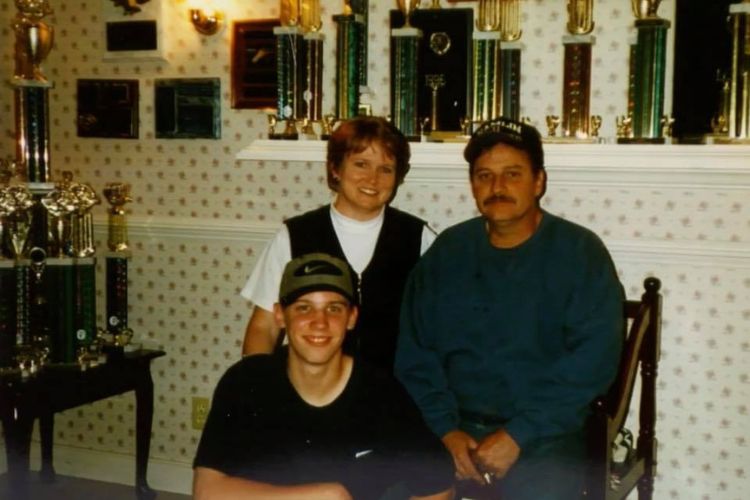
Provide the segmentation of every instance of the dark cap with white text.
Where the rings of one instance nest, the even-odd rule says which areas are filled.
[[[291,260],[285,267],[282,277],[279,294],[279,302],[283,308],[294,302],[303,295],[317,291],[330,291],[340,293],[352,304],[356,304],[354,289],[353,275],[347,262],[325,253],[309,253]]]
[[[474,163],[479,156],[496,145],[503,144],[513,147],[525,152],[528,156],[534,172],[544,169],[544,159],[541,136],[537,129],[528,124],[502,117],[484,122],[473,134],[464,150],[464,157],[470,166],[470,172],[473,172]]]

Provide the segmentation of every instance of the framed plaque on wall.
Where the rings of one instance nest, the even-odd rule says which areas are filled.
[[[181,139],[190,138],[202,138],[217,139],[221,137],[220,80],[216,78],[206,78],[194,79],[185,78],[181,79],[158,79],[154,80],[155,110],[155,138]]]
[[[138,80],[114,80],[80,79],[77,82],[77,133],[79,137],[134,138],[138,139],[139,121],[139,91]]]
[[[126,2],[119,2],[111,0],[101,0],[101,8],[103,24],[103,40],[103,61],[135,60],[165,60],[166,48],[165,32],[163,18],[164,2],[157,0],[142,0]]]
[[[233,28],[231,54],[231,100],[233,108],[248,108],[252,109],[275,108],[277,104],[276,44],[273,28],[280,25],[279,19],[261,19],[263,20],[239,21],[234,23]]]

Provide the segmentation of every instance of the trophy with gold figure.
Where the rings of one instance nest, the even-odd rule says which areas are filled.
[[[419,45],[422,34],[420,29],[411,26],[410,19],[411,15],[418,5],[419,0],[398,0],[398,7],[404,18],[404,23],[403,27],[391,29],[391,108],[394,125],[410,140],[419,140],[418,119],[418,59]]]
[[[635,24],[637,39],[633,69],[633,111],[631,119],[632,137],[618,137],[619,143],[664,143],[663,123],[665,92],[666,52],[667,34],[670,24],[668,20],[658,17],[657,12],[661,0],[631,0],[632,11],[636,18]]]

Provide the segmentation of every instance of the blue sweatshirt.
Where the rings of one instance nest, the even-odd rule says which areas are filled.
[[[453,226],[442,233],[410,274],[404,294],[396,359],[396,374],[418,404],[428,425],[439,437],[461,426],[460,412],[494,416],[522,449],[534,440],[578,431],[583,427],[591,400],[608,389],[617,370],[624,333],[623,305],[624,294],[609,253],[599,238],[589,230],[545,212],[539,226],[530,239],[511,250],[491,247],[481,216]]]

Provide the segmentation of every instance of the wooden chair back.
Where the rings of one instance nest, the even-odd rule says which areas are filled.
[[[655,432],[656,410],[656,381],[660,351],[660,336],[662,297],[659,291],[662,283],[656,278],[650,277],[643,282],[645,290],[640,301],[627,300],[623,306],[626,323],[624,347],[617,376],[608,393],[593,401],[592,415],[587,428],[591,461],[584,495],[586,499],[605,500],[623,499],[637,486],[639,500],[648,500],[652,498],[654,477],[656,472],[656,441]],[[632,455],[623,463],[614,463],[613,458],[613,444],[622,430],[630,407],[636,380],[639,376],[639,367],[641,384],[638,405],[639,429]]]

